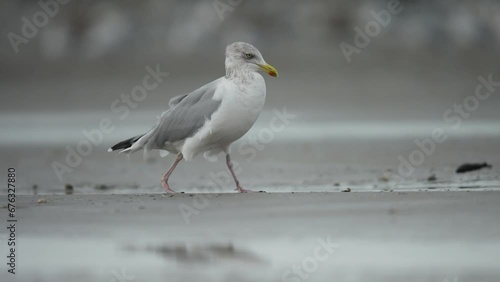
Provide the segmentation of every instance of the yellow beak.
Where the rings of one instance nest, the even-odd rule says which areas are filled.
[[[272,66],[268,64],[264,65],[258,65],[261,69],[268,73],[269,75],[274,77],[278,77],[278,73],[277,69]]]

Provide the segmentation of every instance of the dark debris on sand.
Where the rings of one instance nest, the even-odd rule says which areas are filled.
[[[457,168],[456,173],[466,173],[466,172],[478,170],[484,168],[491,168],[493,167],[489,164],[485,162],[483,163],[465,163],[461,165]]]

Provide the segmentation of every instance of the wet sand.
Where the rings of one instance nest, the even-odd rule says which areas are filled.
[[[487,101],[483,101],[457,129],[443,119],[444,112],[474,93],[479,75],[486,76],[491,73],[496,80],[496,66],[488,54],[472,56],[448,56],[441,58],[437,68],[435,58],[416,54],[391,57],[367,56],[374,59],[346,65],[344,57],[331,57],[331,49],[298,56],[291,62],[289,54],[272,54],[268,56],[282,72],[279,79],[266,78],[268,90],[265,109],[253,129],[233,146],[232,158],[241,164],[241,180],[246,188],[274,192],[340,191],[347,188],[357,191],[489,189],[500,187],[500,132],[499,95],[492,95]],[[130,159],[106,152],[110,145],[150,129],[173,96],[187,92],[223,74],[222,53],[202,64],[195,58],[191,58],[194,68],[181,57],[165,55],[161,60],[130,62],[124,61],[117,65],[105,61],[77,64],[78,68],[61,65],[39,65],[40,70],[26,73],[25,69],[15,64],[8,72],[11,76],[0,77],[0,89],[5,97],[0,106],[0,141],[1,171],[14,166],[18,171],[19,193],[31,195],[33,186],[37,185],[39,194],[63,194],[66,183],[74,186],[74,194],[101,193],[145,193],[162,191],[158,179],[169,166],[173,158],[159,158],[157,153],[145,162],[139,152]],[[209,163],[200,156],[189,164],[181,163],[171,178],[172,186],[187,192],[206,192],[215,190],[211,173],[228,175],[223,162]],[[111,109],[112,103],[143,80],[146,66],[159,64],[171,74],[121,121],[120,114]],[[96,130],[103,118],[111,120],[116,129],[104,135],[93,150],[59,180],[51,165],[55,162],[67,165],[67,145],[74,150],[79,142],[88,141],[82,132]],[[413,151],[420,150],[415,141],[429,139],[436,128],[442,128],[449,138],[434,149],[411,175],[398,178],[399,156],[408,159]],[[268,134],[275,108],[281,112],[285,106],[295,117],[281,130]],[[494,168],[463,175],[454,174],[455,168],[466,162],[489,162]],[[217,192],[230,192],[233,188],[231,181],[224,181],[223,185],[217,185]],[[257,136],[259,145],[250,145],[250,139]],[[462,62],[468,68],[456,69],[457,62]]]
[[[234,187],[223,161],[211,163],[199,157],[190,163],[181,163],[170,180],[173,190],[196,193],[162,197],[159,178],[172,162],[172,156],[160,159],[156,153],[144,160],[141,153],[128,157],[105,152],[110,145],[149,129],[172,96],[189,91],[221,74],[221,61],[214,62],[217,69],[205,66],[193,72],[171,61],[161,63],[172,74],[123,121],[110,108],[112,102],[141,82],[147,63],[130,66],[108,64],[111,69],[92,66],[86,71],[71,72],[64,69],[41,70],[26,74],[25,67],[0,80],[4,101],[0,106],[0,141],[1,171],[14,166],[17,171],[19,262],[16,277],[6,276],[5,264],[1,263],[1,281],[291,281],[418,281],[455,282],[499,281],[500,241],[500,164],[498,95],[492,95],[455,131],[443,119],[443,113],[475,92],[478,75],[487,75],[497,69],[490,56],[472,59],[467,69],[456,69],[457,58],[445,59],[437,69],[434,57],[429,61],[412,59],[345,65],[343,57],[325,61],[319,53],[317,60],[289,61],[289,55],[272,61],[280,70],[280,80],[268,80],[268,95],[265,111],[251,131],[233,146],[233,160],[241,166],[239,177],[245,188],[270,192],[244,195],[233,193]],[[82,130],[95,130],[102,118],[111,118],[116,128],[93,147],[93,151],[59,180],[51,165],[55,162],[67,165],[67,145],[74,149],[85,137]],[[414,141],[430,138],[435,128],[444,128],[449,138],[407,176],[399,176],[400,155],[406,159],[418,148]],[[262,135],[271,124],[273,110],[285,107],[298,117],[271,138]],[[489,162],[493,168],[457,175],[454,169],[466,162]],[[6,254],[7,228],[0,228],[0,249]],[[0,207],[7,203],[5,187],[0,190]],[[249,146],[249,138],[260,135],[260,144]],[[6,175],[1,173],[0,179],[4,184]],[[350,188],[351,193],[339,193]],[[7,213],[1,212],[3,222]]]
[[[432,154],[424,155],[415,142],[429,139],[433,130],[443,125],[438,122],[359,121],[338,121],[327,116],[322,118],[300,115],[282,130],[267,134],[273,115],[266,110],[251,131],[232,146],[232,158],[239,167],[238,176],[245,188],[273,192],[324,192],[341,191],[348,188],[354,191],[407,191],[481,189],[491,190],[500,187],[500,158],[498,142],[500,134],[500,122],[470,120],[457,131],[450,129],[446,132],[449,137],[444,143],[436,144]],[[148,128],[155,118],[154,112],[138,113],[116,127],[114,132],[103,135],[103,141],[92,147],[91,153],[75,163],[75,155],[68,163],[69,149],[75,150],[80,142],[88,140],[82,133],[83,129],[90,130],[106,112],[92,114],[75,114],[64,118],[51,114],[38,116],[37,124],[32,124],[30,119],[7,118],[0,121],[0,125],[5,125],[10,133],[0,137],[1,170],[6,171],[8,167],[15,167],[17,171],[18,194],[64,194],[67,183],[74,187],[73,194],[112,193],[157,193],[163,191],[158,179],[172,163],[174,156],[161,157],[155,150],[145,160],[141,151],[129,157],[106,152],[111,145]],[[191,193],[232,192],[234,186],[221,155],[216,163],[206,160],[200,155],[190,162],[181,162],[170,179],[173,189]],[[477,163],[487,162],[493,167],[459,175],[455,171],[462,163]],[[411,154],[417,151],[424,156],[421,164],[413,166],[413,172],[402,166],[401,157],[408,161]],[[68,171],[62,170],[59,180],[53,167],[54,163],[68,166]]]
[[[438,281],[496,281],[500,276],[498,265],[500,251],[499,192],[380,192],[336,193],[180,194],[165,197],[160,194],[18,196],[18,273],[14,279],[6,275],[4,263],[0,275],[2,281],[248,281]],[[2,251],[5,247],[6,230],[2,228]],[[6,196],[0,196],[1,203],[6,203]],[[3,222],[7,213],[2,212]],[[37,203],[42,198],[47,202]]]

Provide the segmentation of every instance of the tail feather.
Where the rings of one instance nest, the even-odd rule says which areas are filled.
[[[109,152],[119,150],[126,150],[128,149],[136,142],[142,137],[145,135],[143,134],[125,140],[118,143],[114,145],[110,148],[108,150]]]

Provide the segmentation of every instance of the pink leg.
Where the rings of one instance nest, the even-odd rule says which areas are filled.
[[[256,191],[254,191],[245,189],[240,186],[239,181],[236,176],[236,175],[233,170],[233,166],[229,154],[227,154],[226,157],[226,162],[228,169],[229,169],[236,184],[236,190],[241,193],[254,192]]]
[[[169,188],[168,180],[170,176],[176,167],[179,162],[183,159],[183,155],[180,153],[178,153],[174,162],[168,171],[163,175],[161,179],[161,183],[163,187],[166,191],[168,193],[174,193],[176,192]]]

